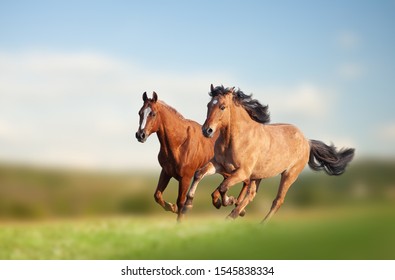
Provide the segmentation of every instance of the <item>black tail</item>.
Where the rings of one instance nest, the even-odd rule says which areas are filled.
[[[314,140],[310,140],[310,155],[308,164],[313,170],[318,171],[324,169],[328,175],[340,175],[344,172],[347,165],[353,158],[355,149],[350,148],[337,150],[334,145],[329,146],[324,143],[320,141]]]

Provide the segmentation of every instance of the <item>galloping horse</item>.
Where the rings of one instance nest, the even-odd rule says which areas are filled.
[[[156,202],[162,206],[165,210],[178,214],[177,220],[181,219],[186,209],[184,206],[189,185],[196,171],[207,163],[214,156],[214,143],[218,135],[211,138],[207,138],[202,135],[202,130],[201,125],[194,121],[186,119],[174,109],[158,99],[157,93],[153,92],[153,99],[148,98],[144,91],[143,98],[144,103],[139,112],[140,119],[138,131],[136,133],[136,137],[138,141],[144,143],[149,136],[153,133],[157,134],[160,144],[160,151],[158,157],[159,162],[162,168],[156,190],[154,195]],[[172,177],[176,179],[179,183],[179,188],[177,201],[177,205],[164,201],[162,195]],[[191,207],[191,203],[187,206]]]
[[[298,128],[289,124],[267,124],[268,115],[267,108],[241,91],[221,86],[215,88],[211,84],[211,90],[209,94],[212,98],[208,105],[207,118],[202,128],[203,135],[209,138],[214,136],[219,130],[220,134],[215,144],[213,159],[197,172],[192,186],[195,186],[204,175],[215,173],[226,174],[225,179],[212,194],[213,205],[217,208],[233,204],[236,199],[227,196],[227,192],[230,187],[239,182],[246,182],[251,184],[243,201],[237,201],[237,207],[229,214],[229,218],[236,218],[253,198],[261,180],[281,174],[281,179],[277,195],[268,214],[263,221],[268,221],[283,203],[287,192],[307,163],[314,170],[325,170],[328,175],[339,175],[343,173],[348,163],[353,159],[354,149],[345,149],[337,150],[333,145],[329,146],[317,140],[307,140]],[[191,188],[190,193],[196,190]]]

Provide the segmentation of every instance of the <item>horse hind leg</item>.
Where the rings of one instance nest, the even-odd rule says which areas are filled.
[[[288,190],[295,181],[302,170],[304,168],[300,168],[296,170],[294,170],[284,171],[281,176],[281,179],[277,195],[273,202],[270,210],[262,222],[264,224],[266,224],[275,213],[276,213],[283,203]]]
[[[236,202],[235,205],[237,206],[245,199],[248,192],[249,186],[252,183],[249,181],[245,181],[244,183],[243,181],[243,186],[240,192]]]

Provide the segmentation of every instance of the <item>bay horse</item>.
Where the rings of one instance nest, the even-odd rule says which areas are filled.
[[[179,222],[188,208],[192,207],[191,203],[184,207],[189,186],[192,179],[196,171],[207,163],[214,156],[214,144],[218,135],[213,134],[211,138],[203,137],[201,125],[194,121],[186,119],[173,108],[158,99],[157,93],[153,92],[153,98],[148,98],[145,91],[142,96],[143,101],[143,105],[139,111],[140,117],[138,130],[135,136],[139,142],[144,143],[152,133],[156,133],[160,143],[160,150],[158,156],[159,163],[162,168],[159,178],[154,196],[156,202],[166,210],[177,214],[177,219]],[[173,204],[165,201],[162,195],[166,188],[171,178],[175,178],[179,182],[177,203]]]
[[[233,197],[228,197],[227,192],[229,188],[239,182],[250,182],[248,192],[243,201],[237,201],[237,207],[229,214],[229,218],[236,218],[240,213],[253,198],[259,186],[260,180],[281,174],[281,179],[277,195],[273,202],[270,210],[262,222],[268,221],[281,206],[288,190],[295,181],[307,163],[315,171],[323,170],[329,175],[339,175],[343,173],[347,165],[352,159],[354,155],[354,149],[350,148],[337,149],[333,145],[329,146],[320,141],[306,139],[298,128],[290,124],[267,124],[269,116],[267,106],[263,106],[259,101],[252,99],[252,95],[246,95],[240,89],[219,87],[214,88],[211,84],[211,90],[209,94],[212,98],[208,104],[207,115],[202,131],[205,137],[212,138],[219,130],[220,134],[215,144],[214,156],[195,176],[196,180],[191,184],[196,188],[198,181],[206,174],[218,173],[228,175],[212,194],[212,203],[216,208],[231,205],[236,201]],[[195,192],[192,186],[190,191]]]

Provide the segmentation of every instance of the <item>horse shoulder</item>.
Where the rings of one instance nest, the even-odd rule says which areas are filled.
[[[199,166],[200,168],[200,159],[203,152],[202,149],[202,141],[203,135],[201,135],[201,129],[192,121],[186,128],[187,133],[185,141],[181,145],[178,150],[178,159],[177,166],[180,173],[194,173]]]

